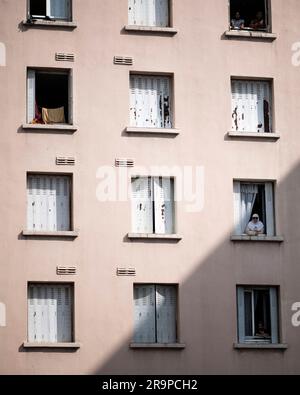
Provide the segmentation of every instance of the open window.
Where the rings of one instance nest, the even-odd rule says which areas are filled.
[[[232,79],[231,83],[232,105],[232,132],[259,133],[272,133],[272,114],[273,110],[272,89],[272,82],[265,80],[246,80]]]
[[[133,233],[140,234],[164,234],[169,235],[174,234],[174,181],[172,178],[164,177],[137,177],[132,179],[131,183],[132,187],[132,221]]]
[[[160,75],[153,76],[147,75],[132,74],[130,77],[130,126],[135,127],[158,128],[172,128],[172,98],[171,93],[172,81],[171,77]]]
[[[167,344],[177,343],[177,285],[145,284],[134,284],[134,336],[133,341],[136,343],[144,344],[148,343]]]
[[[235,227],[235,235],[241,235],[246,234],[259,236],[260,235],[275,236],[274,200],[274,186],[272,182],[252,182],[234,181],[234,205]],[[255,213],[258,218],[258,220],[253,217]]]
[[[60,20],[71,21],[71,0],[29,0],[29,19],[41,19]]]
[[[72,72],[69,70],[40,70],[28,69],[27,78],[27,122],[35,124],[73,124],[72,111]]]
[[[238,331],[239,343],[271,343],[275,344],[279,342],[278,313],[278,289],[275,287],[258,287],[248,286],[250,287],[238,286],[237,291],[238,321]]]
[[[128,0],[128,11],[129,25],[147,26],[158,27],[170,27],[170,0]]]
[[[271,32],[270,13],[270,0],[229,0],[230,10],[230,28],[239,30],[240,29],[246,30]]]

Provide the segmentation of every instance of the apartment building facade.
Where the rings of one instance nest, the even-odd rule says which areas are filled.
[[[1,175],[0,354],[0,374],[300,374],[300,285],[299,247],[300,211],[297,204],[300,194],[299,144],[300,48],[300,3],[296,0],[43,0],[0,0],[0,53]]]

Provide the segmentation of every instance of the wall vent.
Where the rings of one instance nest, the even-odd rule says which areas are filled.
[[[131,57],[118,56],[114,56],[114,64],[121,65],[126,65],[130,66],[133,65],[133,58]]]
[[[63,61],[74,62],[75,58],[75,55],[73,54],[60,53],[56,53],[55,56],[55,60],[58,61]]]
[[[118,158],[116,159],[115,160],[115,166],[118,167],[134,167],[134,160],[132,159]]]
[[[136,272],[135,268],[117,268],[117,276],[135,276],[136,274]]]
[[[75,275],[77,274],[77,270],[76,267],[71,267],[57,266],[57,267],[56,271],[57,275]]]
[[[56,165],[73,165],[71,166],[75,165],[75,158],[73,157],[56,157]]]

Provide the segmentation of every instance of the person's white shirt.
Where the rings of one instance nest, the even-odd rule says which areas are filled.
[[[259,218],[255,217],[257,218],[257,221],[254,220],[254,217],[248,224],[246,230],[246,232],[254,232],[263,233],[264,229],[264,225],[260,220],[259,222]]]

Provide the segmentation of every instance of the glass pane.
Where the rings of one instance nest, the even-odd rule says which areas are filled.
[[[254,290],[254,305],[255,327],[255,336],[263,338],[270,338],[271,333],[270,310],[270,299],[269,290]]]
[[[253,336],[252,319],[252,292],[247,292],[246,290],[244,295],[245,315],[245,336]]]
[[[39,16],[46,16],[46,0],[30,0],[30,15]]]

